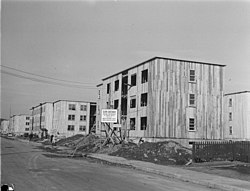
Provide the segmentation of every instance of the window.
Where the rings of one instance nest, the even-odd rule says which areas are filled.
[[[190,70],[190,74],[189,79],[190,82],[195,82],[195,70]]]
[[[195,94],[189,94],[189,102],[190,106],[194,106],[195,104]]]
[[[79,127],[79,131],[86,131],[86,126],[84,126],[80,125]]]
[[[232,135],[232,126],[230,126],[229,129],[229,135]]]
[[[145,94],[141,94],[141,106],[144,107],[142,106],[147,106],[147,93],[143,93]]]
[[[26,120],[30,120],[30,117],[26,117]]]
[[[75,119],[75,115],[68,115],[68,120],[70,121],[74,121]]]
[[[29,122],[26,122],[27,127],[29,124]]]
[[[146,69],[147,70],[143,70],[142,73],[141,83],[146,83],[148,80],[148,70]]]
[[[229,115],[229,121],[232,121],[232,112],[230,112]]]
[[[80,115],[80,121],[86,121],[86,115]]]
[[[195,131],[195,119],[193,118],[189,118],[189,131]]]
[[[115,91],[118,91],[119,89],[119,80],[116,80],[115,83]]]
[[[135,118],[130,118],[130,130],[135,130]]]
[[[98,90],[98,99],[102,98],[101,97],[101,92],[102,91]]]
[[[68,131],[74,131],[74,125],[68,125]]]
[[[230,98],[229,101],[229,107],[232,107],[232,98]]]
[[[131,97],[130,100],[130,108],[136,108],[136,98],[135,97]]]
[[[29,131],[29,128],[25,128],[25,131]]]
[[[141,130],[146,130],[147,124],[147,117],[141,117]]]
[[[114,109],[117,109],[119,105],[119,100],[114,100]]]
[[[136,74],[132,74],[134,75],[131,75],[131,86],[136,86]]]
[[[107,86],[107,94],[111,93],[110,92],[110,83],[108,83]]]
[[[189,146],[192,147],[194,143],[193,141],[189,141]]]
[[[75,104],[69,104],[69,110],[76,110],[76,108]]]
[[[81,105],[80,108],[81,111],[87,111],[87,105]]]

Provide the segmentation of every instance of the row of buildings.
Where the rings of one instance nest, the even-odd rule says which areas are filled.
[[[11,116],[9,120],[2,121],[2,131],[8,133],[10,132],[16,135],[21,135],[33,133],[41,137],[47,137],[47,135],[58,135],[67,137],[72,136],[76,134],[88,134],[94,126],[96,118],[95,111],[96,113],[96,103],[92,102],[80,101],[59,100],[52,103],[50,102],[41,103],[38,105],[30,109],[31,112],[30,115],[17,115]]]
[[[105,136],[105,129],[110,128],[124,131],[127,137],[134,138],[143,138],[149,141],[155,141],[169,139],[174,139],[185,144],[190,144],[195,141],[204,140],[218,140],[227,139],[250,140],[250,92],[248,91],[224,94],[224,71],[225,65],[158,57],[156,57],[102,79],[102,83],[96,86],[98,93],[96,103],[88,102],[81,102],[59,101],[52,103],[44,103],[32,108],[29,123],[29,131],[40,132],[46,131],[50,134],[58,133],[68,136],[84,132],[88,134],[93,127],[96,134],[101,136]],[[118,112],[118,119],[116,123],[108,124],[101,121],[102,109],[116,109]]]

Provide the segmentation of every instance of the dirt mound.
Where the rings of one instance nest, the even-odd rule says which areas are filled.
[[[99,137],[91,134],[88,135],[84,137],[83,137],[79,140],[78,141],[75,146],[75,149],[79,152],[94,152],[98,149],[98,145],[101,145],[102,141]]]
[[[159,142],[153,143],[149,142],[145,142],[139,145],[130,142],[126,143],[124,142],[120,144],[113,145],[112,142],[107,142],[105,137],[104,139],[92,134],[86,136],[78,135],[59,141],[57,145],[59,144],[70,147],[74,150],[73,152],[74,154],[93,153],[100,153],[123,157],[132,160],[139,160],[151,162],[158,164],[167,165],[183,165],[189,162],[192,157],[191,149],[183,147],[182,145],[176,142],[172,141]]]
[[[120,156],[129,159],[146,161],[155,163],[159,164],[170,165],[183,165],[187,163],[192,158],[191,151],[190,149],[184,147],[178,143],[173,141],[167,141],[165,142],[161,142],[153,143],[147,142],[143,143],[139,146],[135,145],[126,146],[121,148],[117,151],[110,154],[110,155],[115,156]]]
[[[78,141],[82,138],[84,137],[84,135],[78,134],[67,138],[64,138],[56,142],[56,145],[67,146],[75,146]]]
[[[77,143],[75,146],[76,153],[82,152],[83,153],[96,153],[109,154],[117,151],[123,147],[126,147],[131,146],[132,142],[131,144],[126,143],[113,145],[111,142],[107,142],[106,139],[107,138],[101,138],[97,136],[90,134],[86,136],[81,138]],[[137,145],[135,144],[134,144],[132,145]]]

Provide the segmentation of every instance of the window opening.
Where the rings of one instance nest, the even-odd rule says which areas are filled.
[[[146,83],[148,80],[148,70],[147,69],[142,71],[142,76],[141,83]]]

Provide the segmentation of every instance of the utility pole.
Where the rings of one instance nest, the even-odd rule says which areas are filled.
[[[40,130],[42,131],[41,138],[43,138],[43,131],[41,126],[42,120],[42,103],[40,103]]]
[[[34,128],[34,107],[32,107],[32,121],[31,128],[31,132],[33,132]]]
[[[10,126],[11,114],[11,103],[10,105],[10,109],[9,118],[8,131],[10,131]]]

